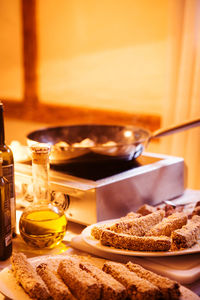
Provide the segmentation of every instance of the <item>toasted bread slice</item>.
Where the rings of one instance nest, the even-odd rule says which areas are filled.
[[[17,280],[22,286],[24,289],[26,293],[28,293],[31,298],[40,299],[51,299],[49,292],[45,284],[34,268],[30,263],[27,258],[23,253],[13,253],[11,259],[12,269]]]

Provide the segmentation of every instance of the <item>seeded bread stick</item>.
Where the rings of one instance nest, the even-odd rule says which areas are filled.
[[[171,245],[171,240],[169,237],[163,236],[158,237],[150,236],[149,237],[145,236],[139,237],[141,236],[134,236],[126,234],[121,233],[117,233],[110,230],[103,230],[100,239],[100,243],[103,245],[107,246],[111,246],[115,248],[132,250],[135,251],[167,251],[170,249]]]
[[[99,240],[102,232],[104,229],[110,229],[111,224],[112,225],[111,223],[109,227],[109,224],[104,224],[100,225],[101,224],[93,226],[91,230],[91,234],[95,239]]]
[[[90,263],[84,262],[85,263],[80,263],[80,267],[84,270],[92,275],[102,286],[101,300],[123,300],[127,298],[127,295],[125,287],[119,282],[116,280],[110,275],[102,271],[102,270]]]
[[[140,236],[144,236],[146,232],[148,232],[152,226],[156,225],[158,223],[164,218],[165,213],[163,210],[159,210],[157,211],[142,217],[136,218],[129,220],[124,220],[116,222],[114,225],[110,227],[110,230],[114,231],[118,233],[124,233],[132,235]]]
[[[128,270],[127,267],[119,263],[111,262],[105,262],[103,266],[103,271],[111,275],[122,284],[126,287],[128,295],[131,299],[145,299],[143,300],[152,299],[158,299],[160,293],[158,288],[150,282],[137,276],[136,274]]]
[[[99,240],[102,232],[105,229],[109,229],[115,225],[115,223],[112,223],[108,224],[101,224],[93,226],[91,230],[91,234],[94,238]],[[141,215],[137,213],[131,212],[130,212],[125,216],[120,218],[119,221],[132,220],[135,218],[139,218]]]
[[[190,219],[186,225],[185,225],[180,229],[175,230],[172,234],[172,249],[175,250],[185,248],[189,248],[194,245],[197,241],[200,234],[200,216],[196,215],[194,215],[191,220]]]
[[[128,214],[123,217],[122,217],[118,220],[122,221],[126,220],[130,220],[141,217],[142,215],[140,213],[130,212]]]
[[[159,288],[161,294],[161,298],[167,300],[174,299],[179,299],[180,295],[180,289],[179,291],[180,286],[178,283],[172,280],[162,276],[156,274],[150,271],[145,269],[139,265],[131,262],[128,262],[126,265],[129,270],[133,272],[138,276],[149,281],[153,284]]]
[[[100,299],[101,291],[101,284],[90,274],[83,270],[79,267],[79,260],[75,261],[73,258],[73,260],[67,259],[63,259],[60,263],[58,267],[58,274],[60,275],[64,282],[69,288],[75,297],[80,300],[96,300]]]
[[[159,223],[152,227],[146,234],[146,236],[160,236],[164,235],[167,236],[171,236],[171,234],[174,230],[179,229],[184,225],[187,223],[187,216],[183,213],[179,213],[177,212],[165,218]]]
[[[54,300],[75,300],[75,298],[71,293],[68,287],[67,287],[59,276],[56,276],[56,275],[46,263],[41,263],[41,264],[37,266],[36,271],[37,269],[37,272],[43,280],[47,286],[50,292],[50,293]]]
[[[12,269],[17,280],[22,286],[24,289],[26,293],[28,293],[31,298],[44,300],[47,299],[51,299],[50,295],[47,288],[45,284],[38,274],[34,268],[27,259],[25,255],[22,253],[13,253],[11,259]]]

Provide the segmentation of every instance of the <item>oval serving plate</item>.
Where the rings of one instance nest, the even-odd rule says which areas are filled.
[[[192,247],[187,249],[174,251],[136,251],[125,249],[119,249],[112,247],[102,245],[99,240],[95,239],[91,234],[91,229],[95,226],[112,223],[116,221],[116,219],[114,220],[108,220],[96,223],[89,226],[84,229],[81,234],[84,241],[91,246],[96,249],[99,250],[109,253],[117,254],[122,255],[132,256],[151,257],[172,256],[184,255],[189,254],[196,253],[200,252],[200,240]]]

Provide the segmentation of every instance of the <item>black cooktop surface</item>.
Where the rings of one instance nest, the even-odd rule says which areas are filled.
[[[129,161],[119,160],[106,160],[103,162],[96,162],[96,164],[93,160],[91,163],[87,162],[88,163],[70,163],[62,165],[51,165],[51,169],[57,171],[77,177],[96,181],[102,179],[133,169],[142,166],[154,163],[155,162],[160,160],[159,158],[151,157],[143,155],[135,159]]]

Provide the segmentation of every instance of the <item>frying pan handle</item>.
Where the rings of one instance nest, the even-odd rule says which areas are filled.
[[[154,138],[158,138],[164,136],[170,135],[174,133],[175,133],[189,129],[190,129],[194,127],[200,126],[200,118],[199,118],[186,122],[173,126],[169,127],[165,129],[160,129],[156,131],[152,134],[151,139]]]

